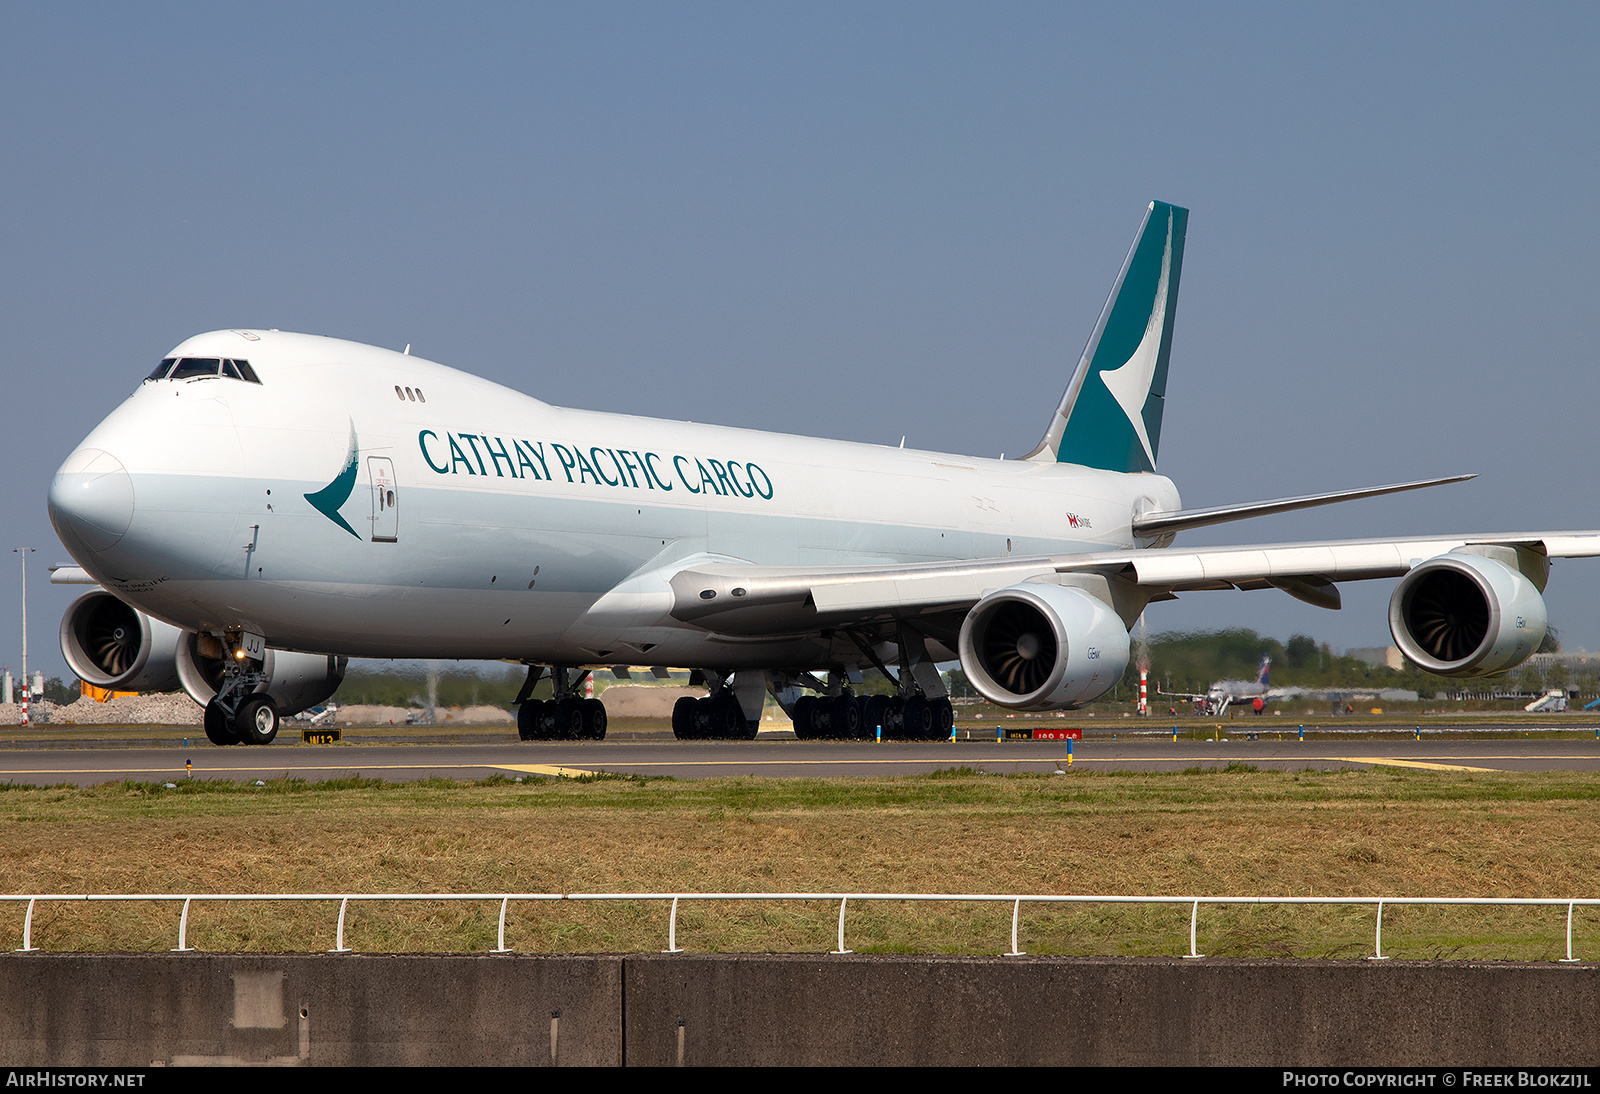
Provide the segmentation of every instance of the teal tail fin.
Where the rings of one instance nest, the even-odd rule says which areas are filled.
[[[1044,439],[1025,459],[1066,462],[1118,472],[1155,471],[1188,211],[1162,202],[1152,202]]]

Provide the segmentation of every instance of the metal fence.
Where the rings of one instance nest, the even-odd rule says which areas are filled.
[[[1365,906],[1374,907],[1374,951],[1368,960],[1389,960],[1383,953],[1383,914],[1386,906],[1566,906],[1565,963],[1581,961],[1573,955],[1573,909],[1600,906],[1600,898],[1261,897],[1204,897],[1180,896],[848,893],[621,893],[243,894],[0,894],[0,902],[27,902],[21,945],[15,952],[38,952],[31,939],[34,910],[40,902],[182,902],[174,952],[191,952],[187,937],[190,910],[195,902],[338,902],[338,916],[331,953],[354,952],[345,943],[346,915],[351,902],[499,902],[496,954],[514,952],[505,945],[506,916],[511,902],[609,901],[670,902],[665,953],[685,952],[676,944],[677,912],[681,901],[751,902],[756,901],[806,901],[838,903],[837,947],[832,954],[850,954],[846,944],[846,915],[851,903],[904,902],[1002,903],[1012,905],[1010,949],[1003,956],[1025,956],[1018,943],[1023,905],[1080,904],[1116,904],[1189,906],[1189,951],[1184,958],[1201,958],[1197,943],[1201,907],[1282,905]]]

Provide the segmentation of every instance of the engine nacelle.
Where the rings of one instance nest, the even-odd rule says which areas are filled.
[[[262,682],[255,688],[255,694],[265,694],[273,700],[281,717],[295,714],[329,698],[342,682],[348,659],[341,656],[302,653],[268,648],[264,653]],[[207,704],[217,693],[223,678],[226,654],[217,640],[192,632],[184,632],[184,640],[178,644],[176,659],[177,676],[184,690],[198,703]],[[205,647],[213,644],[218,647],[213,652]]]
[[[990,593],[971,609],[961,628],[958,651],[962,667],[973,686],[991,702],[1019,709],[1036,710],[1080,707],[1106,692],[1120,680],[1130,660],[1129,631],[1109,604],[1078,588],[1028,581]]]
[[[105,590],[98,589],[82,595],[70,605],[61,622],[60,641],[62,652],[71,670],[83,681],[98,687],[124,691],[172,691],[180,685],[174,658],[184,631],[142,614]]]
[[[221,681],[224,662],[219,643],[216,657],[200,653],[210,639],[151,618],[101,588],[79,597],[66,611],[60,627],[61,650],[71,670],[81,679],[97,687],[123,691],[171,691],[181,687],[201,706],[214,697]],[[281,716],[293,715],[330,697],[342,681],[348,658],[267,649],[264,660],[264,682],[255,689],[272,697]]]
[[[1523,663],[1536,651],[1546,635],[1548,616],[1539,589],[1519,570],[1482,555],[1452,552],[1423,561],[1401,580],[1390,598],[1389,619],[1392,636],[1402,654],[1425,671],[1441,676],[1464,677],[1495,675]]]

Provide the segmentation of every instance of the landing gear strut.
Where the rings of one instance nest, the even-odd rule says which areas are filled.
[[[731,680],[717,673],[702,669],[712,686],[712,695],[699,699],[688,697],[680,698],[674,706],[672,724],[675,736],[681,740],[717,739],[728,740],[755,740],[759,727],[759,718],[752,720],[747,717],[738,693],[742,688],[737,673]],[[765,696],[764,673],[757,692]]]
[[[589,671],[556,666],[550,669],[556,697],[551,700],[535,700],[528,697],[544,671],[542,666],[529,666],[529,675],[519,696],[517,717],[519,737],[524,741],[545,740],[604,740],[607,727],[607,713],[601,700],[583,697],[579,691]]]
[[[215,745],[249,744],[268,745],[276,738],[280,723],[279,713],[275,702],[267,695],[255,690],[266,680],[257,663],[230,661],[224,670],[222,685],[215,696],[207,703],[204,713],[204,727],[207,738]]]
[[[834,669],[827,686],[828,694],[802,697],[793,703],[794,731],[798,739],[871,739],[881,734],[884,739],[935,740],[949,737],[953,726],[954,711],[936,668],[928,654],[925,636],[908,624],[899,624],[895,638],[899,659],[898,671],[892,673],[867,640],[852,632],[847,632],[864,657],[886,677],[899,682],[896,696],[852,696],[842,672]],[[803,673],[805,685],[821,688],[821,682]]]

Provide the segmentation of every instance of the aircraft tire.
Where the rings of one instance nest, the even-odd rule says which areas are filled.
[[[568,698],[554,703],[555,730],[551,738],[562,740],[579,740],[585,737],[587,718],[583,705],[584,700]]]
[[[890,699],[882,713],[882,736],[884,740],[897,740],[904,738],[904,717],[906,702],[900,698],[896,697]]]
[[[932,703],[926,699],[916,698],[906,701],[904,709],[904,738],[910,740],[929,740],[935,737],[936,716]]]
[[[853,695],[843,695],[832,700],[830,704],[831,723],[829,737],[833,739],[844,740],[854,739],[860,735],[862,723],[862,712]]]
[[[742,709],[736,697],[729,691],[720,696],[704,700],[708,705],[707,713],[710,721],[710,731],[707,735],[715,739],[728,740],[743,739],[746,725]]]
[[[584,738],[591,740],[603,740],[606,734],[608,718],[606,710],[602,701],[598,699],[586,699],[581,702],[584,715]]]
[[[949,698],[944,698],[934,702],[937,717],[936,736],[941,739],[949,739],[953,733],[954,718],[953,704]]]
[[[696,726],[696,705],[700,700],[686,696],[677,700],[672,713],[672,724],[674,735],[678,740],[690,740],[697,739]]]
[[[890,697],[881,695],[866,696],[860,737],[870,740],[875,739],[881,727],[884,731],[884,736],[888,738],[891,726],[889,717],[892,701]]]
[[[540,739],[539,724],[543,701],[537,700],[528,700],[519,705],[517,713],[517,722],[519,738],[524,741],[531,741]]]
[[[214,700],[207,703],[204,712],[204,727],[206,735],[213,745],[224,746],[238,744],[241,740],[234,734],[232,724],[227,713]]]
[[[792,714],[795,737],[801,740],[812,740],[817,736],[815,729],[813,714],[817,701],[814,696],[805,695],[795,701]]]
[[[270,744],[276,737],[279,726],[279,717],[276,706],[269,697],[262,695],[251,695],[235,711],[234,726],[236,736],[246,744],[259,745]]]

